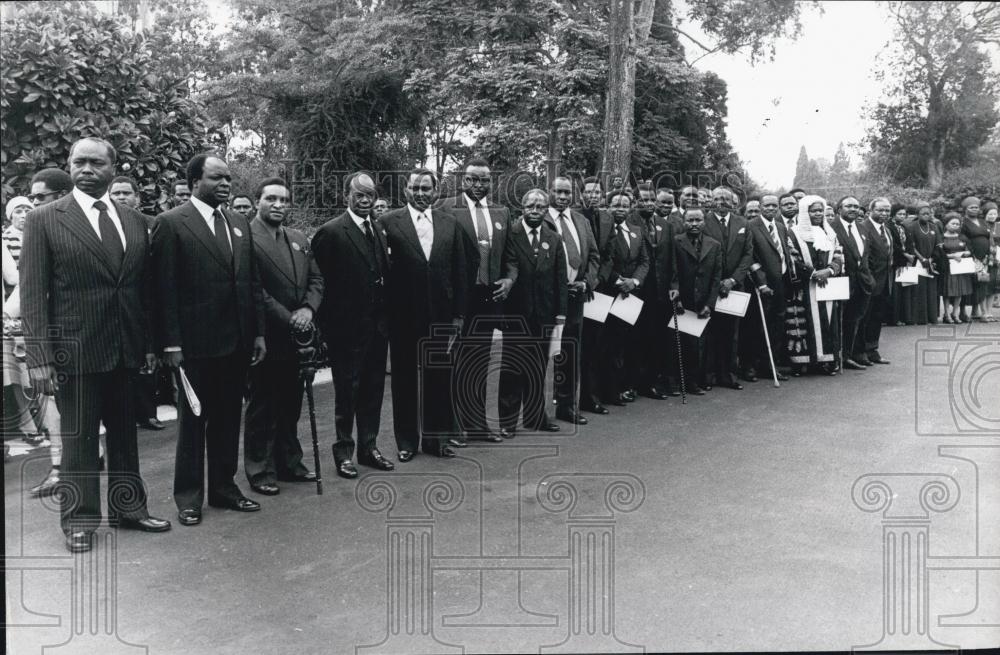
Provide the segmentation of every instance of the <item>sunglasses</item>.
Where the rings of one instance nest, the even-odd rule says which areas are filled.
[[[26,196],[29,201],[33,202],[40,201],[44,200],[49,197],[60,193],[57,191],[41,194],[33,194]]]

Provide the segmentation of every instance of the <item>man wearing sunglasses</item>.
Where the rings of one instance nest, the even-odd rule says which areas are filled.
[[[47,168],[36,173],[31,179],[31,192],[27,197],[36,208],[61,198],[72,191],[73,185],[69,174],[60,169],[52,168]]]

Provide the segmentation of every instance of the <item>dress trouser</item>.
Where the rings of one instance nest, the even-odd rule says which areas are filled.
[[[335,396],[335,409],[336,441],[333,446],[334,459],[338,463],[352,459],[356,447],[358,462],[371,463],[371,451],[377,447],[376,442],[379,431],[385,381],[385,367],[388,345],[387,337],[373,327],[365,332],[353,343],[342,343],[335,346],[331,359]],[[352,435],[355,423],[357,427],[357,445]]]
[[[707,328],[706,349],[706,371],[707,381],[716,384],[727,384],[737,381],[733,372],[736,359],[737,337],[740,325],[740,318],[723,312],[713,312]]]
[[[255,485],[274,483],[279,479],[305,475],[309,470],[302,464],[303,452],[297,433],[297,426],[301,411],[304,384],[299,374],[298,362],[294,359],[277,359],[267,357],[258,364],[249,369],[249,397],[245,414],[244,443],[244,470],[249,482]]]
[[[61,526],[65,534],[78,531],[93,532],[101,522],[99,454],[99,426],[102,421],[106,428],[108,480],[107,504],[109,522],[119,518],[142,519],[148,517],[145,488],[140,476],[137,443],[137,434],[130,381],[135,372],[120,366],[108,372],[66,376],[59,384],[56,399],[61,417],[60,430],[63,436],[63,446],[60,481],[63,486],[61,497]]]
[[[544,331],[541,325],[528,326],[531,335],[511,339],[504,347],[499,384],[499,420],[501,428],[513,431],[517,425],[519,414],[523,413],[523,424],[526,430],[538,430],[545,421],[544,403],[545,393],[545,380],[548,351],[548,341],[544,336]]]
[[[863,319],[868,308],[870,295],[859,290],[854,290],[848,300],[843,301],[843,352],[845,358],[852,358],[864,351]]]
[[[205,485],[204,476],[206,453],[208,466],[208,503],[213,504],[244,498],[234,480],[238,467],[239,436],[243,397],[250,353],[238,350],[224,357],[193,359],[185,359],[182,366],[201,404],[201,416],[194,416],[178,378],[178,406],[179,425],[174,478],[174,499],[178,509],[201,509],[205,499]]]
[[[857,337],[855,354],[869,353],[878,349],[883,322],[884,313],[884,307],[889,298],[886,292],[875,295],[871,295],[862,320],[863,332]]]
[[[390,353],[392,365],[391,388],[395,437],[398,449],[413,452],[420,446],[425,453],[437,454],[442,446],[442,441],[457,436],[452,405],[454,398],[451,388],[452,365],[448,345],[449,337],[445,334],[435,334],[430,325],[422,329],[409,327],[392,332]]]
[[[455,396],[455,414],[460,428],[470,437],[483,436],[488,432],[486,413],[486,398],[493,330],[501,326],[497,314],[501,306],[492,300],[492,287],[477,284],[471,291],[469,308],[463,326],[462,343],[457,349],[457,357],[452,384]]]
[[[580,370],[584,365],[581,358],[584,328],[583,307],[585,298],[582,294],[572,293],[568,301],[566,321],[563,328],[561,343],[561,351],[554,359],[554,375],[553,379],[554,395],[558,409],[566,411],[574,411],[578,410],[577,399],[577,390],[581,380]],[[585,392],[580,391],[582,397]]]

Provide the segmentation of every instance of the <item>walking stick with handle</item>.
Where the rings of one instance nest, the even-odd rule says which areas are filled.
[[[310,421],[317,495],[322,495],[323,491],[320,458],[313,386],[317,363],[322,360],[325,349],[315,326],[311,323],[305,330],[293,330],[292,334],[297,350],[300,378],[304,384]]]
[[[754,286],[755,294],[758,302],[767,351],[769,357],[769,361],[773,377],[774,387],[780,387],[771,346],[764,308],[758,287]]]
[[[311,432],[314,460],[314,466],[316,478],[316,489],[317,495],[322,495],[323,491],[318,436],[314,403],[313,382],[315,373],[315,369],[310,369],[302,375],[304,378]]]
[[[686,404],[686,386],[685,382],[683,358],[680,332],[678,326],[678,321],[677,316],[680,309],[680,304],[677,300],[673,300],[673,325],[675,336],[677,352],[682,401],[682,404]]]

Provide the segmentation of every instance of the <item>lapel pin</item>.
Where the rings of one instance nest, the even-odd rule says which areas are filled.
[[[631,238],[635,239],[637,236],[636,234],[630,231],[629,233]]]
[[[662,231],[662,226],[658,225],[656,227],[656,231]]]
[[[541,246],[544,250],[548,250],[550,246],[549,245],[547,242],[543,242],[541,245]]]
[[[502,225],[498,220],[494,225],[495,229],[500,230],[504,229],[503,228]]]
[[[242,231],[238,228],[234,226],[233,231],[233,232],[236,237],[242,237],[243,235]]]
[[[296,242],[292,242],[292,248],[297,251],[301,251],[302,249],[300,245]]]

